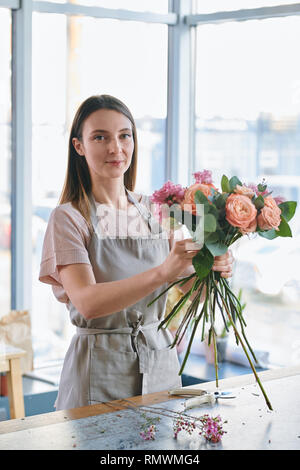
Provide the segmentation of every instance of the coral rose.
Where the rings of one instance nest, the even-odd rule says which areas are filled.
[[[257,210],[249,197],[244,195],[236,194],[232,194],[227,198],[226,205],[226,218],[229,223],[233,226],[240,228],[242,233],[247,233],[256,230],[256,222]]]
[[[211,188],[216,189],[214,185],[212,184],[207,184],[195,183],[188,188],[186,189],[183,201],[182,200],[181,205],[182,209],[192,213],[192,214],[196,215],[196,204],[194,200],[194,196],[197,191],[201,191],[206,197],[208,197],[212,195],[211,190]]]
[[[281,209],[277,205],[275,200],[271,196],[267,196],[264,200],[264,206],[261,211],[257,219],[258,226],[262,230],[269,230],[273,229],[278,230],[281,222],[280,213],[281,215]]]
[[[247,196],[251,198],[255,195],[255,191],[250,187],[243,185],[244,186],[236,185],[236,187],[234,191],[237,194],[239,194]]]
[[[251,233],[255,232],[257,227],[257,222],[256,218],[246,227],[240,228],[240,232],[244,235],[244,234]]]

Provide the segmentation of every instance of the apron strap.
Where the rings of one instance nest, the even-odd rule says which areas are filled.
[[[133,195],[131,194],[127,188],[125,188],[126,191],[129,199],[136,207],[138,211],[144,219],[148,225],[150,232],[151,233],[155,234],[159,234],[163,232],[163,230],[160,224],[155,219],[149,210],[135,199]]]
[[[137,352],[139,360],[139,372],[142,374],[149,373],[149,349],[146,334],[145,336],[144,332],[151,329],[157,328],[160,322],[159,321],[143,325],[142,324],[142,319],[134,323],[132,327],[125,327],[113,329],[108,329],[86,328],[77,327],[76,330],[77,335],[86,335],[109,334],[127,334],[131,335],[133,339],[133,343]]]

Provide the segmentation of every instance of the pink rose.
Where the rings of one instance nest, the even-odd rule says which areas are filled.
[[[244,186],[236,185],[236,187],[234,191],[234,193],[244,195],[251,198],[255,195],[255,191],[250,187],[243,185]]]
[[[252,233],[256,231],[257,226],[257,222],[256,217],[247,227],[241,228],[240,229],[240,230],[243,235],[248,233]]]
[[[194,196],[197,191],[201,191],[206,197],[212,196],[211,189],[212,188],[216,189],[213,184],[206,184],[196,183],[187,188],[185,192],[184,198],[181,204],[181,208],[190,212],[195,215],[196,213],[196,204],[194,200]]]
[[[264,200],[264,206],[261,211],[257,219],[258,225],[261,230],[269,230],[273,229],[278,230],[281,222],[280,213],[281,215],[281,209],[277,205],[275,200],[271,196],[267,196]]]
[[[233,226],[240,228],[241,232],[246,233],[256,230],[256,222],[257,210],[249,197],[244,195],[236,194],[232,194],[227,198],[226,205],[226,218],[229,223]]]

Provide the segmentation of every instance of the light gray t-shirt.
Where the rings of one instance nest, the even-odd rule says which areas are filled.
[[[57,266],[64,265],[82,263],[91,265],[88,252],[88,246],[92,235],[86,220],[77,209],[73,207],[71,203],[65,203],[56,207],[51,213],[45,235],[43,245],[39,277],[39,281],[52,285],[53,292],[58,301],[67,303],[69,299],[62,285]],[[135,205],[130,205],[127,211],[119,210],[111,206],[96,203],[99,225],[102,236],[122,236],[127,237],[148,236],[149,229],[145,221],[137,209]],[[171,249],[175,240],[179,240],[188,237],[183,228],[169,234],[169,244]],[[152,210],[149,196],[133,194],[134,198],[149,210]],[[190,274],[190,269],[186,274]]]

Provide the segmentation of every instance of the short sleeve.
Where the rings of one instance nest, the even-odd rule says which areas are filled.
[[[90,234],[87,222],[81,214],[70,203],[66,203],[59,206],[54,209],[51,214],[49,220],[44,239],[42,251],[42,257],[40,267],[39,280],[44,283],[50,284],[56,287],[62,288],[57,266],[64,265],[82,263],[91,264],[89,258],[87,247],[90,239]]]

